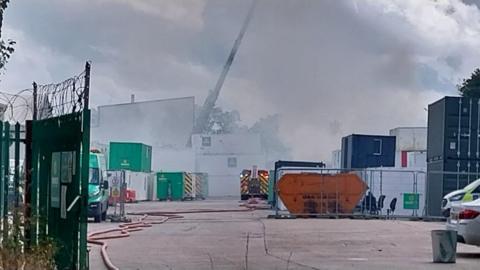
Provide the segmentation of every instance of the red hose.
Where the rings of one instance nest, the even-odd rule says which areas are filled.
[[[137,222],[122,223],[116,228],[94,232],[88,235],[87,242],[96,245],[101,245],[101,255],[105,265],[110,270],[119,270],[119,268],[114,265],[108,255],[107,250],[108,244],[103,240],[129,237],[131,232],[140,231],[147,227],[151,227],[155,224],[160,224],[164,223],[170,219],[178,218],[182,218],[184,217],[177,214],[200,213],[216,213],[239,212],[248,212],[261,208],[254,205],[246,205],[241,205],[246,207],[246,209],[204,209],[173,212],[169,211],[149,211],[128,213],[128,215],[143,215]],[[146,219],[151,216],[156,216],[163,217],[163,219],[159,220],[146,221]],[[119,232],[119,234],[113,235],[103,235],[105,234],[109,234],[115,232]]]
[[[87,242],[93,244],[101,246],[101,255],[105,265],[109,270],[118,270],[119,268],[114,265],[109,257],[106,249],[108,248],[107,242],[102,240],[122,238],[129,237],[131,232],[140,231],[146,227],[152,227],[153,224],[161,224],[172,218],[180,218],[183,216],[173,215],[165,216],[162,220],[156,221],[151,221],[147,222],[146,220],[148,216],[147,215],[143,215],[138,222],[133,222],[120,224],[118,228],[109,229],[100,231],[94,232],[88,235]],[[103,235],[105,234],[109,234],[115,232],[119,232],[119,234],[113,235]]]

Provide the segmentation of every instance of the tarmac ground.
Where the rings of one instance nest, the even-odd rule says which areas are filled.
[[[413,269],[479,269],[480,261],[480,247],[458,244],[456,264],[433,264],[430,230],[446,228],[443,223],[433,222],[393,220],[323,219],[308,218],[290,219],[268,219],[271,210],[254,210],[256,211],[196,213],[182,214],[183,218],[175,219],[132,233],[130,237],[108,240],[108,253],[111,260],[119,269],[248,269]],[[126,205],[126,212],[159,211],[224,210],[242,210],[237,199],[173,202],[144,202]],[[90,245],[90,269],[106,269],[101,258],[99,246]],[[117,227],[119,224],[110,222],[96,223],[91,222],[89,226],[89,232]],[[147,217],[146,221],[158,218]],[[141,216],[131,216],[135,220]]]

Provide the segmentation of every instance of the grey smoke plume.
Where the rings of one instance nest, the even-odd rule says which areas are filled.
[[[349,133],[387,133],[390,128],[398,126],[426,125],[425,106],[443,94],[455,94],[454,85],[473,70],[480,58],[480,11],[473,1],[448,0],[436,1],[401,0],[327,1],[305,0],[262,0],[259,4],[220,96],[219,105],[226,110],[239,110],[243,124],[250,126],[262,117],[278,114],[279,135],[288,145],[296,159],[330,160],[330,151],[340,146],[340,137]],[[87,58],[93,60],[92,103],[99,104],[127,101],[133,91],[140,100],[194,95],[199,105],[216,81],[248,8],[249,1],[237,0],[182,0],[160,1],[151,0],[49,1],[48,5],[32,0],[13,3],[5,19],[7,34],[18,41],[17,51],[11,60],[1,86],[5,89],[22,89],[28,87],[33,78],[41,83],[61,79],[72,73]]]

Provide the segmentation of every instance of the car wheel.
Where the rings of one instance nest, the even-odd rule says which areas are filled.
[[[449,209],[451,208],[447,209],[442,212],[443,216],[447,218],[450,217],[450,213],[451,209]]]

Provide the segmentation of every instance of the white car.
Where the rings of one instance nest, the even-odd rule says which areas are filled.
[[[453,191],[444,196],[442,202],[441,208],[443,216],[448,218],[450,215],[450,210],[453,205],[458,205],[464,202],[472,201],[478,199],[480,194],[480,179],[476,179],[478,180],[472,182],[468,185],[461,189]]]
[[[450,217],[447,222],[446,226],[448,230],[453,230],[457,231],[457,238],[458,242],[467,244],[472,245],[480,246],[480,199],[469,202],[458,204],[454,204],[451,209]]]

